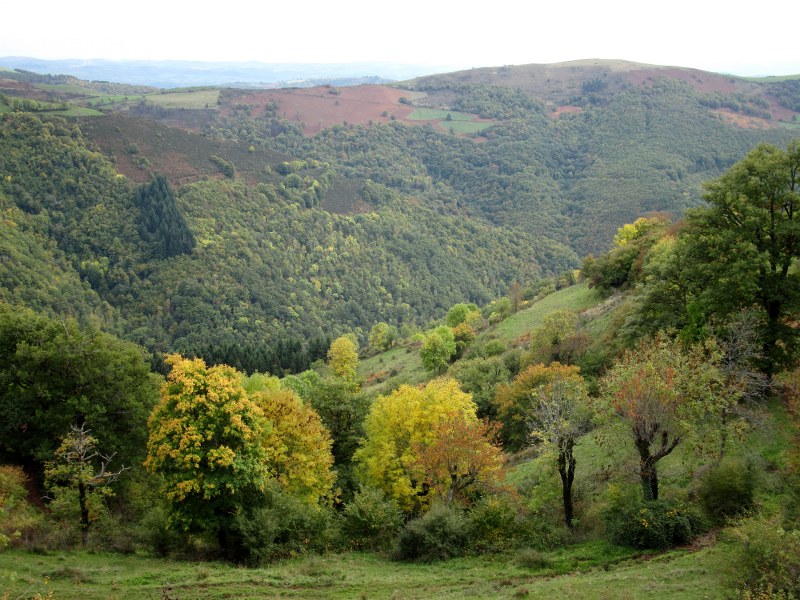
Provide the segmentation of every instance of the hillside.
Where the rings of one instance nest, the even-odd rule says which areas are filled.
[[[291,339],[317,339],[351,330],[362,340],[377,321],[413,328],[440,316],[458,300],[484,304],[505,293],[513,282],[531,285],[540,277],[575,269],[584,255],[603,251],[619,225],[658,210],[675,216],[702,202],[702,183],[716,177],[761,140],[783,146],[797,136],[794,80],[752,81],[685,69],[593,60],[573,63],[480,69],[421,78],[388,87],[375,85],[269,90],[202,88],[167,90],[14,71],[1,73],[3,191],[17,229],[4,236],[12,257],[26,244],[30,273],[53,273],[75,299],[68,307],[36,277],[20,280],[21,263],[7,261],[5,298],[57,313],[92,315],[154,351],[199,352],[214,360],[238,360],[229,353],[211,354],[211,339],[230,349],[244,344],[259,356]],[[178,256],[155,257],[142,237],[134,198],[137,186],[164,175],[197,246]]]

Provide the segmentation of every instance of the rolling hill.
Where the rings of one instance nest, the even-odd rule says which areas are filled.
[[[484,304],[505,293],[512,282],[529,283],[577,267],[585,254],[604,251],[617,227],[649,212],[680,213],[702,202],[702,183],[718,176],[760,141],[784,146],[798,135],[798,88],[794,79],[755,81],[688,69],[612,61],[589,60],[553,65],[510,66],[428,76],[393,84],[270,90],[202,88],[168,90],[17,71],[0,72],[0,192],[9,215],[4,236],[7,256],[28,255],[29,261],[5,260],[3,298],[49,312],[93,318],[155,351],[177,350],[211,356],[210,346],[247,347],[260,356],[294,338],[306,350],[310,340],[353,330],[361,339],[378,320],[412,328],[442,315],[449,306],[463,300]],[[136,193],[156,175],[165,176],[196,246],[177,256],[155,256],[135,201]]]

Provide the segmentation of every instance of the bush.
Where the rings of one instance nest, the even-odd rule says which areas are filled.
[[[614,501],[606,511],[604,518],[607,532],[612,543],[640,549],[659,549],[687,543],[708,529],[700,513],[687,505],[665,500],[646,501],[634,498]]]
[[[168,527],[167,511],[161,506],[156,506],[143,516],[139,526],[139,535],[141,540],[159,557],[166,557],[171,553],[182,548],[184,541],[179,533]]]
[[[21,468],[13,466],[0,466],[0,550],[10,544],[24,543],[38,528],[42,520],[41,514],[32,507],[27,501],[27,491],[25,486],[27,478]]]
[[[390,547],[402,525],[403,515],[396,503],[386,497],[383,491],[369,487],[365,487],[354,495],[353,500],[345,506],[342,516],[342,532],[352,548],[359,549],[382,550]]]
[[[235,519],[232,532],[236,545],[232,558],[252,564],[258,564],[282,558],[292,557],[310,552],[321,552],[330,548],[338,537],[334,514],[329,509],[313,505],[289,495],[276,487],[271,487],[264,496],[266,500],[263,505],[242,511]]]
[[[538,550],[531,548],[525,548],[520,550],[516,556],[515,561],[518,565],[524,568],[540,570],[551,566],[551,561],[547,558]]]
[[[760,517],[747,520],[729,533],[736,548],[733,567],[741,585],[755,598],[761,597],[758,593],[768,589],[773,597],[782,598],[800,595],[800,530],[786,531],[776,521]]]
[[[520,509],[509,496],[494,495],[481,498],[468,514],[469,539],[471,548],[477,552],[498,551],[514,547],[518,545],[525,528]]]
[[[399,560],[430,562],[461,556],[466,553],[469,530],[467,521],[462,511],[455,507],[445,504],[437,504],[421,517],[409,522],[400,534],[397,545],[396,556]]]
[[[706,513],[713,522],[721,523],[728,518],[743,514],[753,507],[756,484],[756,471],[752,463],[747,463],[737,460],[732,460],[724,463],[712,470],[703,478],[699,491],[699,497]]]

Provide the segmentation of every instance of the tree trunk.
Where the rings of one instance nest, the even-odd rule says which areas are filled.
[[[644,498],[645,501],[654,500],[658,500],[658,476],[655,461],[650,457],[645,460],[640,459],[640,472],[641,482]]]
[[[84,546],[87,542],[90,523],[90,517],[87,499],[87,492],[86,485],[83,481],[79,481],[78,486],[78,497],[80,512],[80,518],[82,542]]]
[[[574,475],[576,462],[572,452],[575,442],[571,439],[563,439],[559,440],[558,463],[558,468],[562,483],[562,498],[564,509],[565,523],[569,528],[573,528],[573,516],[572,487],[574,480]]]
[[[656,458],[650,454],[650,442],[645,439],[636,439],[635,444],[640,456],[640,478],[645,501],[658,499],[658,479],[656,467]]]

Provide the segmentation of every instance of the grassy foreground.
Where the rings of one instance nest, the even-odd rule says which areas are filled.
[[[418,599],[441,598],[633,598],[725,598],[732,591],[726,587],[724,551],[718,545],[694,551],[678,550],[657,555],[634,557],[629,550],[594,542],[543,554],[545,566],[525,566],[511,554],[458,559],[430,565],[398,563],[373,554],[351,553],[300,558],[261,568],[245,568],[219,563],[180,562],[138,556],[82,552],[53,553],[44,555],[12,551],[0,553],[0,599],[29,598],[39,594],[59,599],[79,598],[83,600],[106,598],[146,599],[279,598],[389,598]]]

